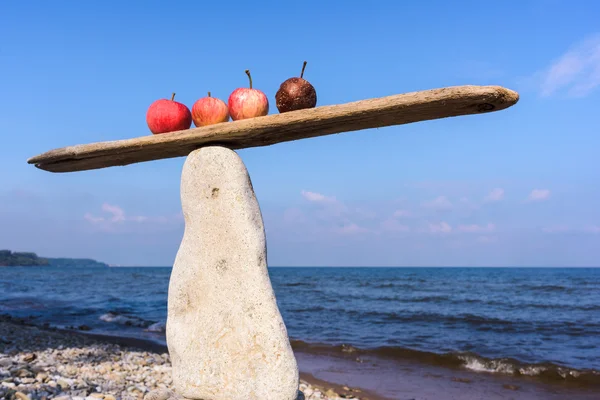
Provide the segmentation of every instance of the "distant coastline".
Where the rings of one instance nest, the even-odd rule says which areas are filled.
[[[30,252],[13,252],[9,250],[0,250],[0,266],[36,266],[59,267],[81,267],[85,268],[96,267],[108,267],[108,264],[91,259],[63,258],[55,258],[39,257],[36,253]]]

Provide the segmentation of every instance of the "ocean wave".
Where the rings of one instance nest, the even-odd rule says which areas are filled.
[[[138,317],[134,316],[129,316],[117,313],[118,312],[109,312],[102,315],[98,318],[105,322],[118,324],[135,327],[147,328],[155,323],[155,321],[148,321]]]
[[[284,283],[279,286],[292,287],[306,287],[315,288],[316,286],[317,285],[313,282],[291,282],[287,283]]]
[[[531,291],[548,293],[559,292],[569,293],[573,292],[577,289],[571,286],[555,285],[539,285],[527,284],[523,284],[518,286],[517,285],[517,289],[522,290],[527,290]]]
[[[166,323],[162,321],[158,322],[157,322],[150,325],[145,329],[145,331],[150,332],[155,332],[164,333],[166,330]]]
[[[295,350],[310,353],[338,356],[350,356],[354,358],[374,357],[398,360],[413,361],[440,366],[454,368],[463,368],[478,372],[538,378],[545,381],[562,382],[572,382],[578,385],[600,387],[600,371],[591,369],[583,370],[576,369],[552,363],[527,363],[511,358],[489,358],[473,353],[460,352],[438,353],[423,351],[397,346],[385,346],[366,349],[346,344],[334,345],[309,343],[299,340],[292,340],[291,344]]]

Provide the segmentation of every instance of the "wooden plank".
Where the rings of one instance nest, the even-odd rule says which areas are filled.
[[[456,86],[371,99],[337,105],[325,106],[244,120],[222,123],[210,126],[156,135],[150,134],[136,138],[72,146],[52,150],[29,159],[29,163],[41,169],[53,172],[68,172],[95,169],[181,156],[185,156],[195,149],[209,145],[219,145],[234,149],[273,145],[282,142],[352,131],[465,115],[486,113],[505,109],[517,103],[519,96],[516,92],[499,86]]]

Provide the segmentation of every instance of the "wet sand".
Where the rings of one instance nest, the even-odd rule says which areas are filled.
[[[350,385],[373,392],[386,399],[415,400],[435,400],[446,399],[477,400],[484,399],[491,400],[502,399],[535,400],[600,400],[600,388],[596,387],[585,388],[575,387],[570,384],[544,383],[535,378],[528,378],[472,371],[466,369],[439,367],[413,361],[402,362],[397,360],[387,360],[379,358],[362,357],[357,360],[354,356],[340,357],[339,355],[311,354],[295,351],[301,371],[331,384]]]

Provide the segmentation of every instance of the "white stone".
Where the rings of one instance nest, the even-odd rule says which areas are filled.
[[[187,157],[183,169],[181,183],[181,200],[185,223],[185,232],[173,266],[169,287],[166,335],[173,368],[173,380],[175,391],[189,399],[219,400],[295,400],[298,393],[299,381],[297,364],[290,345],[286,328],[278,308],[267,270],[265,233],[260,209],[247,171],[242,161],[234,151],[221,147],[213,146],[195,150]]]

